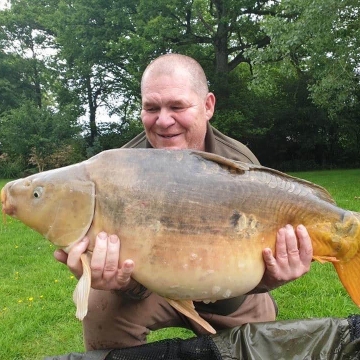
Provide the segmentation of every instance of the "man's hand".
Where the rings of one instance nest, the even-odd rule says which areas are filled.
[[[135,280],[131,279],[131,275],[134,269],[135,265],[133,261],[129,259],[124,261],[122,265],[119,262],[120,246],[120,239],[115,235],[108,235],[102,232],[96,237],[95,246],[93,252],[90,266],[92,275],[92,288],[100,290],[120,290],[126,292],[135,288],[138,284]],[[83,271],[80,258],[81,254],[85,252],[89,244],[89,240],[86,236],[84,239],[73,247],[68,254],[61,250],[56,250],[53,255],[57,260],[67,265],[72,273],[79,279]]]
[[[299,225],[295,232],[291,225],[286,225],[285,227],[280,229],[277,234],[277,238],[275,247],[276,251],[275,258],[270,248],[263,249],[263,256],[266,267],[264,275],[260,283],[255,290],[257,293],[256,289],[263,289],[268,291],[276,288],[284,284],[300,277],[309,271],[313,254],[313,250],[311,240],[307,231],[303,225]]]

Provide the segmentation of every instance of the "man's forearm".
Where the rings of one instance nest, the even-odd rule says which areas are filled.
[[[113,290],[116,294],[130,300],[142,300],[150,296],[151,292],[150,290],[149,290],[144,286],[138,283],[134,283],[133,285],[126,289],[122,290],[121,289],[117,290]]]

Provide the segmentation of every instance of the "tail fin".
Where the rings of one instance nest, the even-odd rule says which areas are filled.
[[[351,261],[343,262],[341,261],[332,263],[334,266],[343,285],[356,305],[360,308],[360,252],[358,252],[355,257],[350,260]]]

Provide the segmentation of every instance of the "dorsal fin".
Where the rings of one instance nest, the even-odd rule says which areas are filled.
[[[191,154],[193,154],[201,157],[207,160],[209,160],[217,163],[220,165],[229,167],[237,170],[243,172],[249,170],[249,164],[239,161],[235,161],[221,156],[216,154],[199,151],[191,151]]]
[[[249,166],[249,170],[265,172],[272,176],[282,177],[285,181],[286,180],[290,182],[295,182],[301,185],[311,189],[315,196],[324,201],[328,202],[332,204],[336,204],[335,201],[327,190],[323,187],[314,183],[310,182],[310,181],[295,177],[274,169],[257,165],[251,164]]]
[[[215,162],[222,166],[226,166],[233,169],[243,173],[247,171],[253,171],[266,172],[269,176],[280,177],[287,181],[291,182],[295,182],[301,185],[308,187],[318,198],[322,200],[330,203],[335,205],[335,201],[327,190],[321,186],[313,183],[309,181],[292,176],[277,170],[259,165],[254,164],[246,163],[239,161],[231,160],[216,154],[199,151],[192,151],[191,153],[201,157],[207,160]]]

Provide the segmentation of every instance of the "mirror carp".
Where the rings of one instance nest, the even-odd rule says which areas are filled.
[[[24,223],[41,234],[56,246],[67,251],[86,235],[90,238],[88,253],[82,256],[84,272],[74,292],[74,300],[77,306],[77,318],[82,319],[86,316],[88,297],[91,285],[91,273],[89,262],[96,235],[102,231],[119,236],[121,243],[120,260],[133,259],[135,263],[133,278],[150,290],[162,296],[179,311],[196,321],[211,333],[216,331],[194,310],[193,301],[215,301],[245,294],[257,286],[261,280],[265,269],[261,251],[268,246],[275,252],[276,231],[287,224],[295,226],[302,224],[306,227],[312,240],[314,259],[323,262],[332,262],[342,283],[355,303],[360,307],[360,254],[359,247],[360,239],[359,214],[339,208],[325,189],[308,181],[298,179],[269,168],[230,160],[214,154],[188,150],[130,149],[116,149],[103,152],[81,163],[43,172],[7,183],[1,191],[2,211]]]

